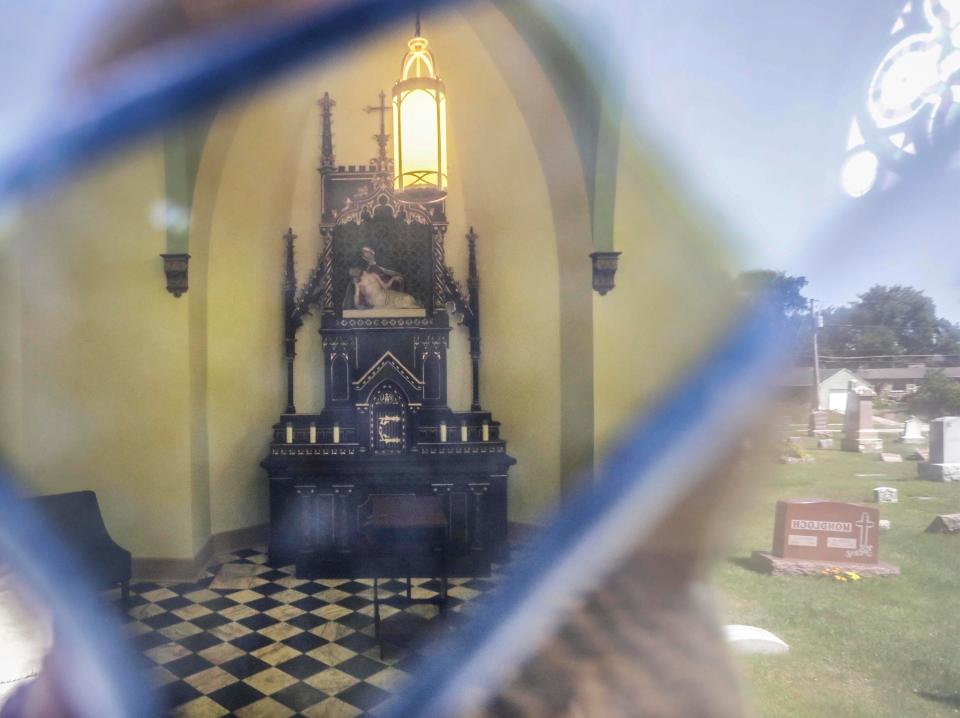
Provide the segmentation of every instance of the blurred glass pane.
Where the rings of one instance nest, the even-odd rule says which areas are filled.
[[[954,11],[942,0],[833,3],[825,0],[788,8],[750,3],[471,3],[425,10],[421,24],[447,95],[432,132],[446,176],[444,263],[465,288],[470,267],[466,235],[475,230],[482,319],[481,396],[518,463],[510,470],[507,517],[515,535],[529,536],[582,510],[585,527],[615,526],[594,555],[605,572],[631,559],[641,537],[648,552],[684,556],[683,594],[700,577],[750,503],[735,490],[745,484],[766,518],[751,518],[749,541],[766,550],[772,502],[809,489],[832,493],[817,477],[754,488],[774,472],[763,457],[735,465],[740,440],[804,433],[810,409],[846,409],[840,369],[867,385],[869,370],[921,363],[951,368],[960,317],[952,236],[956,172]],[[95,489],[111,536],[132,552],[140,575],[190,578],[190,587],[144,600],[219,615],[187,595],[208,590],[221,564],[245,565],[231,549],[248,548],[259,563],[271,509],[263,461],[287,401],[283,295],[285,234],[296,234],[294,272],[306,304],[325,245],[319,226],[337,219],[321,211],[326,175],[345,184],[382,166],[397,128],[386,104],[414,32],[413,12],[393,3],[371,4],[393,22],[369,26],[355,6],[306,2],[234,4],[81,3],[60,21],[40,12],[37,48],[11,35],[10,52],[31,52],[0,88],[10,98],[0,159],[10,194],[0,213],[0,453],[30,494]],[[297,334],[292,400],[302,413],[319,416],[326,402],[328,346],[315,305]],[[466,327],[454,325],[443,374],[452,411],[472,411],[472,349]],[[876,285],[877,306],[901,285],[924,291],[937,307],[902,291],[924,312],[925,340],[889,312],[843,307]],[[604,490],[649,476],[660,492],[632,521],[602,512]],[[771,289],[783,336],[760,342],[745,309],[761,289]],[[792,396],[777,405],[761,360],[796,341],[778,380]],[[747,578],[726,568],[718,579],[735,614]],[[566,598],[604,597],[601,568]],[[650,451],[620,476],[611,467],[643,439]],[[813,336],[825,379],[838,385],[813,386]],[[369,199],[372,184],[344,201],[337,212]],[[903,377],[890,380],[895,402],[911,391]],[[816,446],[813,440],[795,443],[798,461]],[[324,147],[323,107],[330,113],[330,147]],[[298,581],[283,565],[271,581]],[[335,444],[357,428],[337,423]],[[830,498],[864,501],[848,487]],[[901,402],[891,409],[895,422],[911,407]],[[173,633],[163,641],[179,646],[190,636]],[[9,28],[29,24],[14,10]],[[670,472],[654,468],[678,454]]]

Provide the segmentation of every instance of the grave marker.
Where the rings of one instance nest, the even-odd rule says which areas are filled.
[[[783,640],[767,630],[754,626],[735,624],[723,626],[726,641],[734,652],[748,654],[773,655],[786,653],[790,648]]]
[[[918,464],[918,478],[927,480],[951,482],[960,480],[960,417],[941,417],[930,422],[930,437],[929,460]]]
[[[933,533],[956,533],[960,534],[960,514],[946,514],[936,516],[933,521],[926,530],[926,532]]]
[[[899,568],[880,561],[878,557],[879,531],[879,513],[877,508],[856,504],[822,500],[777,501],[772,553],[755,551],[751,560],[757,569],[777,575],[814,575],[829,567],[839,567],[854,571],[862,575],[899,575]]]
[[[877,487],[873,489],[874,499],[878,503],[898,503],[898,489],[891,487]]]
[[[846,411],[844,419],[844,434],[841,446],[843,450],[864,453],[875,453],[882,450],[882,442],[877,431],[873,427],[873,419],[872,394],[859,393],[851,388],[848,392]]]
[[[808,434],[815,437],[829,437],[828,424],[828,412],[820,410],[810,412]]]
[[[901,435],[899,441],[906,444],[923,444],[925,440],[922,431],[922,423],[916,416],[910,416],[903,424]]]

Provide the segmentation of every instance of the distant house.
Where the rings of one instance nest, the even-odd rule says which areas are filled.
[[[872,386],[861,376],[847,369],[841,369],[821,380],[819,391],[821,408],[844,413],[846,409],[848,391],[851,387],[858,392],[873,391]]]
[[[819,399],[821,408],[844,413],[846,408],[847,392],[851,386],[858,391],[873,391],[871,384],[862,377],[846,368],[827,373],[821,380],[819,387]],[[782,387],[795,397],[809,396],[813,381],[813,367],[796,367],[789,372],[780,383]]]
[[[846,395],[851,383],[857,391],[871,390],[881,397],[899,399],[916,392],[923,384],[927,372],[935,369],[943,372],[945,376],[960,381],[960,367],[928,367],[924,365],[914,365],[906,367],[862,367],[854,371],[845,368],[837,370],[823,370],[819,391],[821,408],[844,413],[846,405]],[[781,380],[780,385],[793,398],[809,398],[813,379],[813,367],[795,367]]]
[[[862,368],[858,370],[858,374],[871,384],[878,395],[897,399],[909,394],[916,392],[923,383],[927,372],[934,369],[921,364],[906,367]],[[946,376],[960,381],[960,367],[936,367]]]

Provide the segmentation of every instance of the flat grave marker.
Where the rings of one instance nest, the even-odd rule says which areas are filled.
[[[786,653],[790,648],[784,641],[769,631],[755,626],[737,624],[723,625],[724,635],[729,646],[734,652],[746,654],[773,655]]]
[[[960,534],[960,514],[945,514],[936,516],[925,532],[934,533],[947,533]]]
[[[877,487],[873,489],[875,503],[898,503],[898,489],[891,487]]]

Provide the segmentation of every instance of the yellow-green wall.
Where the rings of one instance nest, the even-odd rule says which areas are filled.
[[[194,185],[189,226],[190,290],[178,300],[166,292],[159,254],[167,249],[164,228],[151,222],[151,210],[165,195],[163,140],[154,139],[85,175],[0,227],[0,449],[35,493],[91,488],[98,492],[108,526],[117,540],[139,557],[191,558],[216,534],[267,521],[267,478],[258,463],[266,453],[271,426],[286,405],[281,318],[282,235],[291,226],[297,235],[297,271],[303,283],[319,252],[319,97],[327,90],[336,101],[333,129],[337,164],[364,164],[376,154],[377,116],[361,111],[395,80],[410,28],[396,28],[218,112],[210,124]],[[464,235],[472,224],[479,234],[483,352],[481,378],[483,406],[502,422],[510,453],[519,460],[510,478],[510,520],[528,523],[543,521],[638,407],[656,397],[722,326],[729,311],[723,258],[710,252],[707,232],[677,197],[682,194],[641,150],[631,123],[624,123],[615,178],[614,248],[623,252],[615,291],[601,298],[590,290],[591,216],[577,144],[550,80],[509,22],[489,3],[423,20],[448,92],[449,174],[447,261],[461,279],[467,275]],[[323,407],[322,355],[315,316],[298,333],[295,399],[300,412]],[[469,363],[465,329],[454,327],[449,355],[450,403],[456,410],[469,408]]]
[[[6,331],[19,334],[19,360],[3,378],[2,385],[19,387],[23,398],[10,406],[17,415],[7,421],[20,425],[20,439],[4,434],[2,452],[31,492],[48,493],[90,488],[97,492],[111,532],[138,556],[186,556],[194,553],[190,473],[190,366],[187,327],[188,305],[163,291],[164,277],[158,256],[164,249],[164,233],[150,223],[151,207],[163,197],[163,159],[157,142],[128,152],[123,159],[95,168],[63,191],[55,191],[27,208],[8,231],[6,240],[13,248],[20,288],[14,304],[19,310]]]
[[[637,413],[661,398],[726,328],[736,307],[730,266],[705,215],[699,214],[677,179],[666,171],[662,160],[647,152],[635,121],[622,124],[616,175],[616,197],[614,213],[614,250],[621,252],[614,290],[605,296],[595,295],[593,305],[594,322],[596,455],[601,462],[605,449],[618,438]]]
[[[15,240],[15,220],[12,210],[7,210],[0,219],[0,442],[0,455],[8,464],[22,457],[23,426],[22,415],[23,384],[21,380],[22,364],[20,286],[20,265],[18,253],[18,244]]]
[[[164,143],[156,138],[75,179],[63,191],[37,200],[3,235],[2,449],[30,492],[47,493],[89,488],[98,492],[109,530],[138,557],[192,558],[213,534],[263,523],[267,519],[266,478],[258,464],[268,448],[269,428],[285,405],[280,294],[283,232],[291,226],[298,235],[298,271],[302,282],[319,251],[319,115],[315,101],[325,89],[337,99],[333,132],[339,163],[362,164],[375,154],[376,117],[361,110],[394,81],[409,30],[401,27],[219,112],[211,124],[196,178],[189,229],[190,290],[178,299],[167,293],[159,254],[167,249],[165,229],[150,216],[165,198]],[[424,20],[448,89],[450,141],[447,261],[462,279],[466,273],[465,233],[472,224],[479,234],[483,327],[482,401],[500,421],[518,464],[511,477],[511,520],[536,522],[558,502],[562,444],[561,266],[557,248],[557,213],[577,214],[585,204],[582,189],[573,203],[556,202],[558,185],[569,195],[570,177],[551,177],[563,164],[543,165],[545,127],[559,157],[573,158],[571,136],[547,80],[528,57],[520,78],[480,37],[505,23],[488,7]],[[296,401],[301,411],[319,410],[323,402],[319,337],[313,319],[299,332]],[[469,407],[469,362],[464,328],[451,332],[450,403],[456,410]],[[529,97],[540,97],[542,116],[530,117]],[[518,86],[527,88],[526,108],[514,98]],[[512,53],[523,49],[518,38],[503,40]]]

